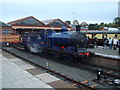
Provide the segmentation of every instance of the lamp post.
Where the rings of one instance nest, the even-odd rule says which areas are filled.
[[[86,32],[87,35],[88,26],[85,26]]]
[[[34,32],[34,28],[32,28],[32,32]]]

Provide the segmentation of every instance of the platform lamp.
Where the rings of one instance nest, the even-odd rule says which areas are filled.
[[[88,27],[89,26],[85,26],[86,32],[87,35]]]
[[[34,32],[34,28],[32,28],[32,32]]]

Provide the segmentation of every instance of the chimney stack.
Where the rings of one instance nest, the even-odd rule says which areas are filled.
[[[81,28],[81,25],[76,25],[76,32],[80,32]]]

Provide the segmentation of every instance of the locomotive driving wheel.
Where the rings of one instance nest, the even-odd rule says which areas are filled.
[[[68,54],[64,55],[64,61],[67,62],[73,62],[74,61],[74,57],[71,55],[66,55]]]
[[[59,59],[60,57],[61,56],[57,53],[53,53],[55,52],[51,53],[51,56],[55,59]]]

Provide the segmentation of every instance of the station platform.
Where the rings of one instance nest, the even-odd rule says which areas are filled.
[[[2,73],[1,75],[0,73],[0,79],[1,79],[0,81],[2,81],[0,85],[1,85],[0,87],[4,88],[2,89],[9,88],[33,88],[46,89],[55,90],[55,88],[77,88],[68,83],[56,77],[51,75],[52,74],[47,73],[41,69],[33,66],[33,65],[30,64],[21,60],[18,58],[17,58],[10,54],[5,52],[2,53],[2,51],[0,48],[0,58],[3,60],[0,60],[0,65],[2,69],[0,69]]]
[[[118,47],[116,50],[110,49],[108,48],[110,47],[108,47],[104,49],[103,50],[103,46],[98,46],[98,48],[94,47],[96,48],[93,48],[87,49],[93,52],[94,53],[96,54],[94,55],[103,56],[101,57],[106,57],[116,59],[120,59],[120,54],[118,52]]]

